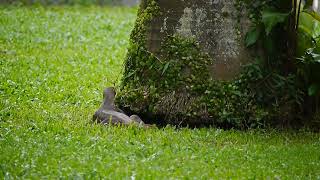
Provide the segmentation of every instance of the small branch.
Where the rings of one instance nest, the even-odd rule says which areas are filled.
[[[299,16],[300,18],[300,12],[302,0],[299,0],[298,14],[297,17],[296,26],[295,30],[298,30],[299,24],[299,18],[300,20]]]

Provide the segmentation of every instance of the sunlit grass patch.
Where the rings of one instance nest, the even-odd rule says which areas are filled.
[[[0,177],[43,178],[75,178],[79,177],[90,178],[106,177],[112,179],[131,178],[144,179],[189,177],[194,178],[278,178],[287,179],[298,178],[315,179],[320,178],[320,134],[305,132],[252,131],[244,132],[231,130],[227,131],[216,129],[177,129],[170,127],[159,129],[155,128],[146,130],[132,127],[104,127],[90,123],[92,114],[100,104],[103,88],[117,82],[121,76],[122,64],[125,57],[130,31],[133,27],[137,9],[101,7],[9,7],[1,6],[0,11],[0,172]]]

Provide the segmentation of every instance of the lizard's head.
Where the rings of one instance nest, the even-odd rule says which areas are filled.
[[[103,93],[103,95],[104,99],[108,101],[109,102],[113,102],[116,94],[115,91],[116,90],[112,87],[109,87],[105,89]]]

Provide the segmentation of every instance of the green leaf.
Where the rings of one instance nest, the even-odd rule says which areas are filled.
[[[299,33],[297,35],[297,40],[298,44],[297,42],[296,56],[299,57],[304,56],[309,48],[315,47],[314,46],[314,42],[312,41],[312,37],[310,37],[310,35],[304,31],[301,30],[299,26]]]
[[[162,76],[168,68],[170,63],[171,62],[167,62],[164,67],[162,72]]]
[[[317,38],[320,34],[320,19],[319,15],[313,12],[309,12],[305,11],[303,13],[302,11],[300,15],[299,31],[304,33],[308,35],[313,38]]]
[[[311,11],[304,11],[304,13],[306,13],[313,17],[314,19],[320,22],[320,16],[317,12]]]
[[[308,92],[309,96],[314,96],[319,93],[320,88],[319,84],[313,84],[309,87]]]
[[[272,30],[277,24],[285,22],[289,15],[289,13],[280,13],[275,11],[269,10],[264,10],[262,13],[262,21],[265,26],[266,30],[266,34],[269,35]]]
[[[246,35],[245,42],[247,47],[248,47],[256,43],[260,35],[260,30],[257,30],[259,29],[255,27],[251,29]]]

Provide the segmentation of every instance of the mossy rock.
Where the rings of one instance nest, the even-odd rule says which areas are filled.
[[[131,34],[130,45],[124,67],[124,73],[116,99],[117,104],[128,112],[138,114],[161,123],[168,123],[177,125],[208,124],[227,124],[240,127],[263,124],[265,117],[270,117],[270,108],[258,103],[255,90],[252,86],[258,79],[253,72],[261,72],[259,68],[248,69],[246,65],[251,64],[253,59],[251,53],[244,45],[244,37],[250,26],[250,22],[245,5],[237,0],[219,1],[195,0],[144,0],[141,4],[135,26]]]

